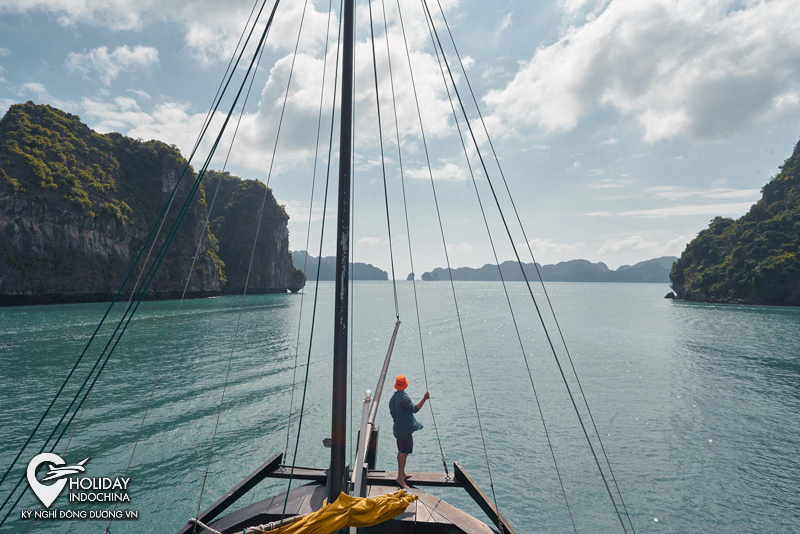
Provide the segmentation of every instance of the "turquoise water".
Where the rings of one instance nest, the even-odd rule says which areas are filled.
[[[637,532],[798,532],[800,515],[800,309],[693,304],[663,300],[666,286],[643,284],[552,284],[548,287]],[[185,301],[130,471],[131,503],[123,506],[141,512],[137,522],[114,521],[112,532],[172,532],[194,515],[235,328],[239,297]],[[457,283],[469,357],[500,509],[519,532],[567,532],[571,529],[504,296],[498,283]],[[285,444],[300,295],[265,295],[247,297],[203,504],[207,506]],[[0,467],[5,468],[52,397],[105,309],[105,303],[0,309]],[[144,303],[97,385],[64,457],[69,464],[90,456],[86,476],[122,476],[178,302]],[[511,283],[510,287],[536,384],[579,532],[621,532],[523,283]],[[447,461],[459,460],[489,493],[489,482],[449,284],[421,282],[419,289],[430,390]],[[374,388],[394,321],[389,282],[362,282],[355,285],[353,388],[357,415],[364,390]],[[320,443],[329,433],[329,418],[333,283],[322,283],[298,465],[326,466],[327,451]],[[425,393],[410,282],[398,283],[402,324],[390,374],[408,375],[415,400]],[[408,462],[412,470],[442,470],[428,409],[418,416],[426,428],[416,435],[415,453]],[[107,522],[36,522],[34,532],[102,532]],[[482,517],[465,493],[458,490],[434,490],[437,495]],[[392,437],[384,430],[378,457],[379,467],[393,468],[394,455]],[[300,360],[305,361],[311,313],[307,305],[301,332]],[[279,491],[287,481],[266,481],[248,502]],[[2,532],[29,532],[32,524],[15,520]],[[386,403],[379,410],[379,425],[391,429]],[[36,500],[27,489],[23,508],[36,508]],[[307,288],[304,303],[310,305],[314,287]],[[23,456],[23,468],[36,450]],[[68,505],[63,494],[56,507]],[[301,389],[304,368],[297,370]],[[89,354],[99,355],[100,343]]]

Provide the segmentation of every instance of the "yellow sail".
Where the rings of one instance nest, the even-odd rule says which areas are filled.
[[[418,496],[400,491],[371,498],[361,497],[355,497],[340,493],[336,501],[300,518],[280,527],[266,531],[270,534],[330,534],[347,527],[366,527],[378,524],[393,518],[402,513]]]

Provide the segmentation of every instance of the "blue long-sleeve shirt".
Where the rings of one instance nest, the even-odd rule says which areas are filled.
[[[396,391],[389,401],[389,410],[394,421],[393,428],[393,433],[396,439],[408,436],[417,431],[422,429],[423,425],[417,421],[414,415],[418,410],[417,406],[413,403],[409,396],[403,391]]]

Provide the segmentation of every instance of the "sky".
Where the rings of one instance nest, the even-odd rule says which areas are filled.
[[[604,262],[612,268],[663,255],[676,255],[716,215],[736,217],[745,213],[800,138],[800,11],[793,0],[574,0],[526,1],[440,0],[467,73],[462,72],[436,0],[427,1],[477,143],[477,148],[456,99],[452,108],[440,67],[420,1],[410,0],[372,1],[375,62],[370,37],[370,3],[357,0],[355,68],[354,258],[391,271],[385,200],[387,196],[396,276],[404,279],[410,270],[409,242],[417,274],[445,264],[445,249],[453,266],[480,266],[495,260],[476,194],[476,185],[499,259],[530,258],[469,89],[470,82],[537,261],[551,263],[578,258]],[[249,0],[0,0],[0,114],[16,102],[46,103],[78,115],[94,130],[174,143],[188,156],[254,4]],[[210,167],[221,170],[230,148],[227,170],[241,177],[266,181],[290,215],[290,249],[305,249],[310,221],[310,251],[316,257],[324,221],[323,255],[335,255],[338,118],[334,119],[328,210],[323,209],[336,57],[339,2],[323,1],[284,0],[278,7],[234,143],[229,126]],[[232,104],[233,89],[224,98],[199,149],[195,167],[199,167]],[[255,39],[246,49],[231,86],[237,89],[254,50]],[[274,1],[269,0],[253,35],[259,35]],[[417,88],[424,142],[411,81],[409,61]],[[509,238],[492,194],[492,187],[508,224]],[[379,130],[374,68],[377,72],[381,119]],[[434,187],[443,223],[440,231],[434,200]],[[291,82],[275,149],[290,72]]]

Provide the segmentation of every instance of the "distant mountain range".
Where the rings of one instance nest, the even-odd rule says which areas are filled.
[[[667,256],[640,262],[634,265],[624,265],[615,270],[609,269],[607,265],[601,262],[595,263],[581,259],[562,262],[552,265],[538,265],[543,281],[583,282],[668,283],[670,270],[677,257]],[[464,267],[452,269],[453,281],[500,281],[500,276],[496,264],[487,264],[479,268]],[[505,281],[523,281],[524,277],[516,261],[506,261],[500,265]],[[422,280],[427,281],[448,280],[447,268],[437,268],[431,271],[423,273]],[[539,280],[533,263],[524,263],[524,270],[529,280]]]
[[[370,264],[358,262],[351,264],[350,276],[354,280],[388,280],[388,273]],[[306,274],[307,280],[316,280],[318,264],[318,258],[307,254],[305,251],[295,251],[291,252],[293,264],[296,268],[302,271],[306,262]],[[335,256],[322,257],[322,263],[320,267],[320,274],[319,279],[322,281],[331,281],[335,280]]]

